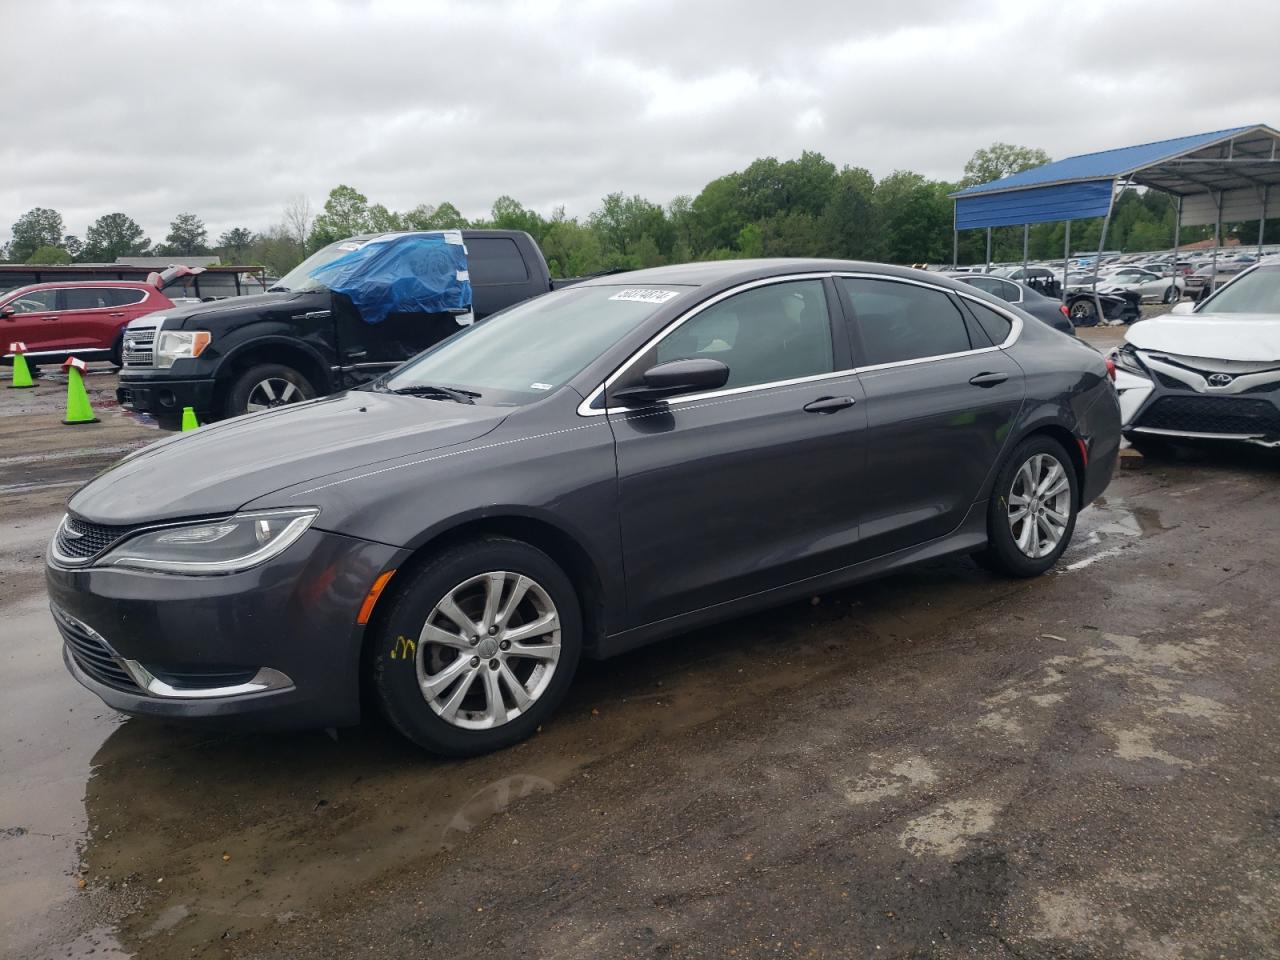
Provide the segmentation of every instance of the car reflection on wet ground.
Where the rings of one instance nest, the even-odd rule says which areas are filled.
[[[551,956],[874,954],[884,955],[1175,956],[1213,946],[1228,956],[1265,955],[1280,924],[1280,730],[1274,717],[1275,511],[1280,502],[1275,460],[1246,454],[1121,470],[1105,499],[1083,513],[1073,546],[1056,572],[1035,582],[1000,581],[959,558],[696,633],[605,663],[588,663],[563,709],[536,738],[509,751],[462,762],[425,757],[374,720],[357,730],[269,733],[121,718],[68,677],[43,595],[39,559],[72,484],[156,433],[108,410],[99,433],[68,435],[39,425],[39,414],[0,418],[0,485],[7,489],[0,545],[0,954],[7,956],[420,956],[431,953]]]

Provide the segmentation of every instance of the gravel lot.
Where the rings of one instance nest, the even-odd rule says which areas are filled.
[[[117,457],[158,435],[110,406],[112,375],[89,376],[101,424],[63,427],[60,384],[0,393],[0,771],[0,955],[7,957],[1015,957],[1280,958],[1280,667],[1275,640],[1280,459],[1241,453],[1168,463],[1127,457],[1104,501],[1084,512],[1072,547],[1055,573],[1029,583],[999,580],[960,558],[692,634],[585,670],[560,715],[530,742],[498,755],[450,763],[418,755],[376,722],[354,731],[267,734],[123,719],[67,677],[43,595],[40,555],[71,490]],[[1094,342],[1119,341],[1121,330],[1087,331]]]

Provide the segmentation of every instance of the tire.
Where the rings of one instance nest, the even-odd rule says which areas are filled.
[[[1072,302],[1069,308],[1070,318],[1074,326],[1095,326],[1099,321],[1096,305],[1090,298],[1082,297]]]
[[[445,549],[396,585],[384,617],[380,615],[367,652],[367,667],[383,713],[400,733],[429,752],[456,757],[473,756],[511,746],[533,734],[565,697],[581,656],[583,626],[577,592],[565,572],[541,550],[521,541],[498,536],[487,536]],[[506,632],[536,622],[545,626],[504,649],[499,646]],[[463,618],[477,629],[473,635],[441,608],[451,599]],[[502,573],[496,601],[487,604],[488,587]],[[524,581],[530,582],[513,610],[505,610]],[[438,688],[430,699],[422,686],[434,679]],[[492,610],[493,630],[485,629],[486,610]],[[516,693],[516,683],[529,702],[521,703]],[[550,611],[559,630],[547,625]],[[492,697],[496,689],[500,708],[494,709]],[[521,656],[517,648],[536,655]]]
[[[1176,286],[1170,286],[1166,291],[1164,297],[1164,304],[1176,304],[1181,298],[1181,294]]]
[[[1079,481],[1073,463],[1060,443],[1048,436],[1032,436],[1020,444],[1007,459],[998,473],[987,511],[988,545],[977,558],[990,569],[1009,576],[1023,578],[1038,576],[1053,567],[1070,542],[1078,515]],[[1029,519],[1015,524],[1010,515],[1020,505],[1015,501],[1027,487],[1026,467],[1038,482],[1051,476],[1051,461],[1061,470],[1067,486],[1059,489],[1056,482],[1049,487],[1057,490],[1053,497],[1043,498],[1051,508],[1042,521],[1028,527]],[[1050,548],[1045,529],[1055,529],[1057,538]],[[1023,547],[1015,537],[1015,525],[1019,534],[1028,533],[1028,538]],[[1052,516],[1065,517],[1065,523],[1055,524]]]
[[[231,417],[311,399],[317,396],[317,390],[304,375],[295,369],[284,364],[267,363],[252,366],[237,376],[227,392],[223,410],[224,417]]]

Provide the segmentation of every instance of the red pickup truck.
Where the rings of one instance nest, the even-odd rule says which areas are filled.
[[[128,322],[136,317],[175,306],[174,302],[152,282],[109,280],[50,282],[20,287],[0,294],[0,351],[8,358],[9,343],[23,342],[31,363],[60,363],[72,355],[88,360],[109,360],[117,366],[121,366],[121,335]]]

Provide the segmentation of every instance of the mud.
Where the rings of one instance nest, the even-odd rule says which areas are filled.
[[[20,415],[0,396],[0,883],[0,955],[17,957],[630,956],[1137,957],[1280,957],[1280,725],[1274,707],[1280,673],[1275,645],[1278,461],[1254,455],[1158,464],[1120,472],[1104,500],[1083,514],[1074,544],[1055,574],[1024,583],[996,579],[960,558],[693,634],[602,664],[587,664],[562,712],[529,743],[490,757],[451,763],[421,756],[376,722],[336,733],[252,734],[121,718],[68,678],[43,600],[39,559],[73,485],[157,432],[105,406],[93,427],[61,427],[55,385]]]

